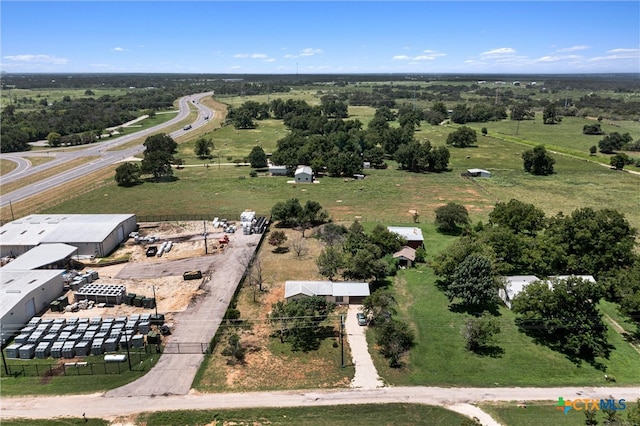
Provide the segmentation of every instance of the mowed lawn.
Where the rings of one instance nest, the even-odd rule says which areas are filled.
[[[422,266],[414,269],[400,271],[393,284],[398,303],[402,307],[400,317],[411,324],[416,332],[416,345],[410,352],[406,360],[406,368],[398,370],[389,368],[386,360],[374,352],[374,361],[381,375],[392,385],[477,386],[554,386],[573,385],[606,386],[603,372],[586,363],[575,364],[561,354],[536,343],[515,326],[515,314],[506,308],[500,308],[499,317],[501,332],[497,337],[494,354],[490,356],[479,356],[465,350],[465,341],[460,332],[467,315],[448,310],[448,298],[435,286],[436,278],[430,268]],[[617,378],[616,386],[640,385],[640,355],[609,326],[609,342],[614,348],[609,359],[597,359],[606,365],[606,373]],[[440,236],[433,233],[425,233],[425,239],[428,252],[432,241],[440,240]],[[436,247],[443,245],[436,242]]]
[[[518,406],[517,402],[483,403],[478,406],[488,413],[496,420],[502,424],[512,426],[581,426],[585,425],[585,418],[584,411],[569,410],[565,415],[563,411],[556,408],[557,401],[554,402],[548,401],[527,402],[526,407]],[[626,419],[629,411],[637,405],[636,402],[626,401],[626,408],[617,412],[619,419]],[[606,414],[599,410],[595,412],[598,424],[605,424]],[[576,396],[557,395],[563,397],[568,400],[579,397]],[[617,407],[622,408],[618,404]]]

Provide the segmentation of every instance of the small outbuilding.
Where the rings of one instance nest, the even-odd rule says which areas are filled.
[[[309,166],[298,166],[294,174],[295,178],[295,183],[313,183],[313,169]]]
[[[269,172],[271,176],[287,176],[288,172],[288,169],[286,165],[275,165],[269,164]]]
[[[483,169],[475,168],[470,168],[472,169],[467,169],[467,176],[472,177],[490,178],[492,174],[488,171]]]
[[[401,267],[411,267],[415,261],[416,254],[416,250],[413,248],[408,246],[404,246],[401,250],[393,254],[393,258],[398,260],[398,265]]]

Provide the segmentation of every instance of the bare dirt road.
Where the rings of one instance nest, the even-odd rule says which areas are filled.
[[[1,398],[0,419],[24,417],[32,418],[79,417],[84,413],[89,417],[97,417],[112,420],[122,416],[127,416],[146,411],[191,410],[261,407],[325,406],[347,404],[388,403],[418,403],[442,406],[458,410],[465,410],[463,404],[485,401],[529,401],[556,400],[560,395],[567,400],[579,398],[609,398],[611,394],[617,399],[636,400],[640,395],[640,388],[579,388],[573,387],[551,388],[449,388],[427,387],[388,387],[376,389],[348,389],[329,391],[287,391],[209,394],[198,394],[159,396],[136,396],[106,397],[102,394],[41,397]]]

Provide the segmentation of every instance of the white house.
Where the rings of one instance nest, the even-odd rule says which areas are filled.
[[[510,276],[504,277],[505,283],[504,288],[500,288],[498,292],[500,297],[508,308],[511,309],[513,300],[519,293],[523,291],[526,286],[532,282],[539,281],[538,277],[531,275],[525,275],[521,276]]]
[[[321,281],[285,281],[285,298],[287,301],[314,296],[323,296],[327,301],[339,304],[361,304],[364,298],[370,295],[369,283],[363,282],[343,282]]]
[[[311,167],[309,166],[298,166],[297,170],[296,170],[294,175],[295,177],[295,183],[312,183],[313,181],[313,171]]]

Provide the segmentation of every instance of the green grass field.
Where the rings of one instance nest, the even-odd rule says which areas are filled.
[[[39,103],[40,100],[45,99],[50,103],[57,101],[61,101],[66,95],[73,99],[80,98],[93,98],[97,99],[104,95],[117,96],[121,96],[127,93],[127,89],[91,89],[95,94],[90,96],[84,94],[87,89],[74,89],[66,88],[64,89],[4,89],[0,98],[0,108],[3,108],[13,102],[16,97],[19,100],[26,98],[30,98],[34,100],[35,104],[28,104],[20,103],[20,111],[37,110],[43,108]]]
[[[583,411],[570,410],[565,414],[554,406],[557,402],[543,401],[526,403],[526,408],[520,407],[516,402],[486,403],[479,404],[479,407],[488,413],[496,420],[504,425],[513,426],[583,426],[585,423],[585,416]],[[618,418],[622,419],[626,419],[630,409],[637,404],[626,401],[627,409],[618,411]],[[599,424],[605,424],[606,415],[599,409],[596,413],[596,419]]]
[[[194,425],[231,424],[245,425],[254,424],[316,426],[332,425],[339,426],[366,425],[370,424],[383,425],[420,425],[459,426],[465,417],[459,414],[437,407],[423,405],[398,403],[391,404],[344,405],[319,407],[269,408],[237,410],[179,411],[145,413],[138,416],[138,421],[151,425]]]
[[[436,278],[430,268],[422,266],[418,268],[401,271],[395,279],[393,287],[401,310],[400,316],[415,328],[417,345],[409,353],[406,368],[401,370],[390,369],[387,362],[377,353],[373,353],[375,363],[381,375],[393,385],[476,386],[519,386],[606,385],[603,372],[586,363],[575,365],[563,355],[535,343],[514,325],[515,314],[504,307],[500,308],[499,320],[502,333],[498,335],[494,356],[479,356],[466,351],[461,331],[466,315],[449,311],[447,298],[435,285]],[[600,359],[607,367],[607,374],[614,376],[620,386],[640,384],[640,355],[610,327],[609,342],[614,347],[609,360]],[[423,233],[430,257],[446,246],[451,239],[426,229]]]
[[[133,370],[129,372],[127,362],[120,365],[121,374],[100,374],[92,375],[84,374],[78,375],[73,373],[73,366],[67,376],[60,374],[55,376],[47,377],[26,377],[22,376],[14,377],[5,375],[3,369],[0,381],[0,387],[3,396],[46,395],[60,395],[99,392],[122,386],[144,375],[157,361],[159,357],[153,355],[139,358],[133,351],[131,357]],[[6,360],[12,371],[18,370],[22,364],[29,364],[25,368],[32,372],[34,364],[38,364],[41,372],[46,371],[52,362],[50,359],[41,360],[36,358],[29,360]],[[87,356],[83,359],[87,362],[102,362],[102,357]]]

